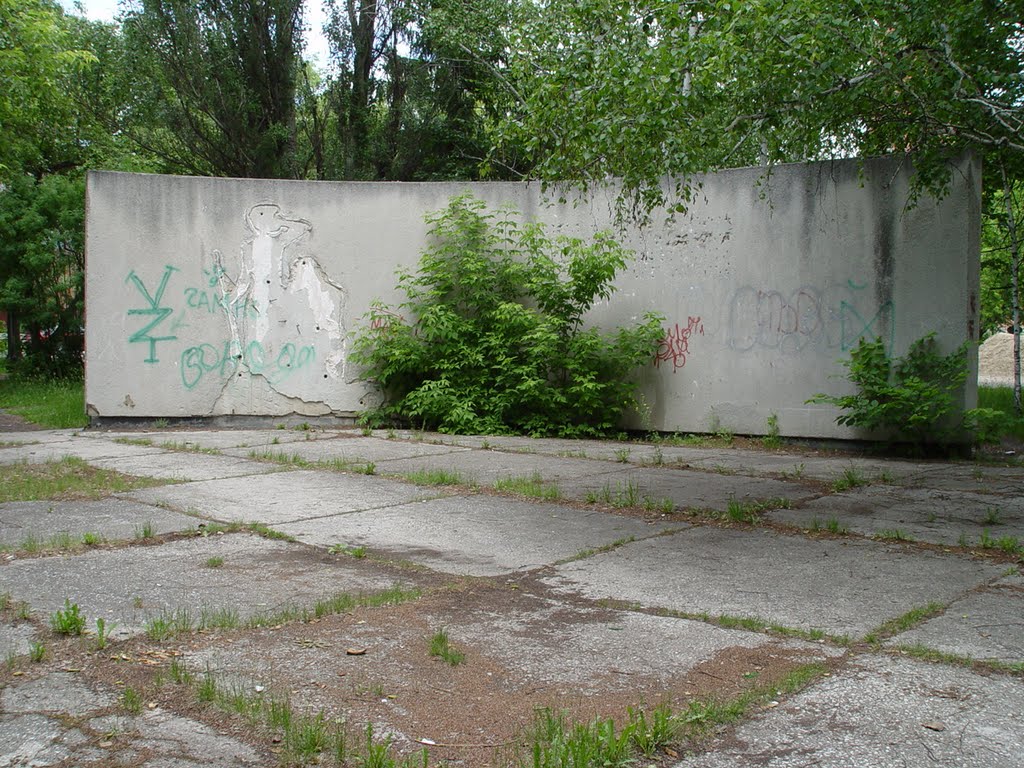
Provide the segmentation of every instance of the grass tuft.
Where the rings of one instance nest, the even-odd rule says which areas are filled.
[[[465,660],[465,654],[451,645],[450,638],[446,630],[442,628],[435,633],[431,639],[429,652],[430,656],[440,658],[451,666],[457,666]]]
[[[496,491],[549,501],[556,501],[563,497],[557,485],[545,483],[539,471],[527,476],[515,476],[497,479],[494,486]]]
[[[61,459],[38,463],[19,462],[6,467],[0,475],[0,503],[52,499],[95,499],[134,489],[168,484],[166,480],[130,476],[111,470],[95,468],[78,457],[66,456]]]

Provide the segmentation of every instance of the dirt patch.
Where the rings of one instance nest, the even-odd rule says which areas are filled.
[[[396,754],[413,754],[427,747],[431,765],[509,765],[510,755],[528,745],[538,711],[564,712],[570,722],[612,717],[621,725],[631,707],[649,710],[665,703],[680,711],[697,698],[732,699],[747,690],[772,684],[815,657],[815,647],[753,633],[732,632],[738,644],[716,637],[717,648],[692,663],[681,662],[666,648],[662,654],[630,635],[630,621],[673,621],[666,618],[607,608],[559,595],[557,600],[529,579],[508,582],[465,579],[431,591],[417,601],[384,608],[361,608],[346,614],[262,629],[203,632],[160,644],[142,637],[98,651],[89,649],[92,641],[54,640],[49,668],[78,670],[88,678],[119,691],[129,688],[141,692],[143,707],[152,705],[204,722],[271,755],[280,750],[276,734],[198,700],[195,689],[165,681],[172,661],[183,662],[200,679],[207,669],[220,686],[254,695],[286,695],[295,710],[314,714],[322,711],[329,722],[343,721],[356,741],[370,723],[378,735],[390,735]],[[431,637],[444,628],[465,659],[455,667],[429,653]],[[601,634],[611,638],[604,646],[594,642],[589,659],[577,639]],[[730,632],[696,622],[685,622],[700,631],[727,636]]]
[[[19,432],[40,431],[42,427],[26,420],[22,417],[0,409],[0,432]]]

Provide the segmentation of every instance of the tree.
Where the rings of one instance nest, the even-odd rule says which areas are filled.
[[[324,174],[334,178],[407,180],[503,177],[515,172],[509,163],[489,163],[490,129],[496,122],[496,109],[505,95],[496,85],[496,74],[507,51],[507,35],[519,4],[518,0],[410,0],[330,0],[327,32],[337,73],[323,85],[331,129],[323,134]]]
[[[121,126],[141,144],[162,157],[172,168],[190,173],[288,179],[299,175],[296,159],[296,99],[302,39],[302,0],[207,0],[198,4],[181,0],[132,0],[122,23],[127,49],[124,63],[141,76],[135,79],[131,105]]]
[[[8,354],[15,362],[21,358],[22,337],[27,337],[27,348],[19,368],[27,372],[61,376],[80,374],[83,348],[84,270],[84,182],[61,175],[49,175],[38,181],[26,174],[14,178],[0,195],[0,231],[6,233],[0,244],[0,305],[12,319]]]
[[[39,175],[54,166],[68,163],[66,155],[78,152],[78,146],[73,108],[64,88],[69,76],[79,72],[96,58],[90,52],[75,46],[65,16],[57,3],[46,0],[0,0],[0,103],[0,182],[26,171]]]
[[[549,181],[583,180],[584,187],[612,176],[623,177],[623,200],[647,212],[660,203],[685,205],[693,175],[729,166],[912,151],[915,169],[913,193],[943,193],[949,178],[949,161],[970,150],[984,158],[986,193],[1009,190],[1024,179],[1024,5],[1018,0],[838,0],[824,5],[816,0],[750,0],[737,4],[704,0],[659,4],[629,0],[581,0],[573,3],[544,3],[512,42],[511,82],[519,104],[503,125],[503,135],[527,147],[537,175]],[[1010,210],[1004,218],[1015,275],[1019,274],[1020,237]],[[1014,289],[1016,356],[1019,368],[1019,289]],[[667,174],[677,179],[667,196],[660,182]]]

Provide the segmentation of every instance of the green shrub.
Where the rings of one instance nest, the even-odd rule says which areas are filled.
[[[882,340],[863,337],[843,365],[848,371],[847,378],[858,387],[855,394],[836,396],[817,393],[807,403],[825,403],[837,406],[844,411],[836,419],[837,424],[885,433],[920,446],[942,445],[959,440],[968,432],[976,432],[979,440],[991,438],[993,413],[986,409],[975,409],[958,414],[953,397],[962,388],[967,376],[967,343],[962,345],[948,355],[941,355],[933,332],[912,343],[904,358],[891,359]]]
[[[624,410],[635,404],[634,369],[652,360],[662,334],[661,318],[648,313],[642,323],[607,334],[583,326],[583,317],[597,300],[611,297],[615,274],[626,265],[628,252],[604,232],[590,242],[562,237],[551,239],[538,224],[517,225],[509,213],[496,215],[471,196],[453,197],[446,209],[428,216],[431,244],[422,255],[417,273],[399,271],[399,288],[407,298],[395,311],[377,302],[369,314],[370,324],[356,334],[354,358],[383,391],[384,405],[363,417],[369,424],[396,420],[451,433],[515,433],[571,436],[603,434],[616,427]]]

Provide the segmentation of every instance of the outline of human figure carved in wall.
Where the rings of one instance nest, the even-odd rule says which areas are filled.
[[[248,233],[240,247],[241,269],[237,280],[232,284],[224,269],[219,270],[222,292],[230,308],[227,313],[232,339],[244,351],[253,341],[267,347],[273,321],[302,340],[313,338],[318,360],[323,359],[323,374],[332,378],[345,377],[347,339],[343,320],[347,303],[347,290],[328,276],[316,258],[309,253],[298,251],[297,246],[314,230],[310,221],[285,214],[279,204],[260,203],[248,208],[243,217]],[[300,307],[288,299],[305,291],[305,301]],[[321,334],[327,334],[327,349],[315,341],[324,339]]]

